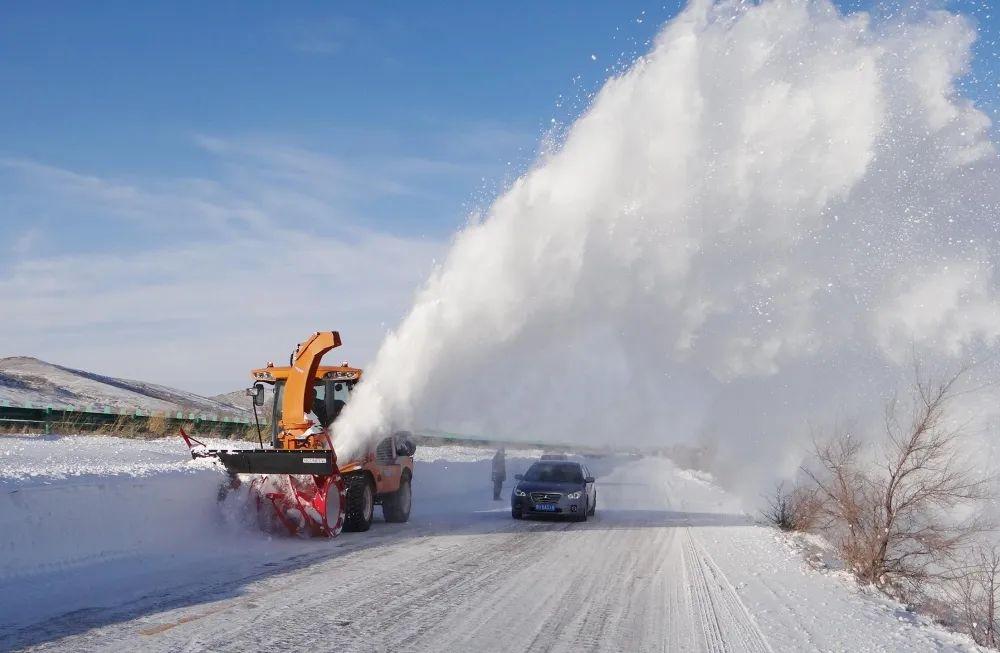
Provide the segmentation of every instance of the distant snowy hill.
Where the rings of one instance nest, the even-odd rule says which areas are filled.
[[[240,411],[244,411],[248,414],[252,413],[253,407],[252,398],[246,395],[246,389],[242,389],[230,392],[213,396],[210,399],[228,406]],[[261,420],[266,420],[271,415],[273,396],[270,386],[265,385],[265,406],[258,408],[258,414]]]
[[[102,410],[106,407],[117,410],[172,413],[179,412],[245,417],[247,412],[238,405],[159,385],[105,376],[55,365],[30,357],[10,357],[0,359],[0,401],[11,405],[56,406],[70,406]]]
[[[234,391],[212,396],[210,399],[225,405],[230,406],[239,410],[251,411],[252,403],[251,398],[247,396],[244,389]]]

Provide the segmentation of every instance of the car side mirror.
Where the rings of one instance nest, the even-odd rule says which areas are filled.
[[[585,483],[593,483],[595,482],[595,478],[593,476],[589,476],[584,479],[585,481]]]
[[[265,387],[261,384],[256,384],[252,387],[247,389],[246,392],[247,396],[251,396],[253,399],[253,404],[259,407],[265,405]]]
[[[514,478],[519,481],[524,479],[522,478],[524,478],[523,474],[515,474]]]

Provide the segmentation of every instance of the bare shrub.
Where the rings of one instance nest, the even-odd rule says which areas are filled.
[[[106,434],[123,438],[137,438],[140,434],[140,429],[137,421],[130,415],[122,414],[117,417],[114,422],[107,426],[106,430],[103,430]]]
[[[27,425],[15,423],[7,424],[0,425],[0,434],[9,435],[23,435],[38,432],[37,426],[33,428]]]
[[[939,382],[923,379],[917,366],[911,399],[904,407],[895,399],[886,404],[883,434],[868,445],[844,432],[823,443],[814,443],[814,465],[802,468],[823,498],[823,511],[830,521],[846,564],[860,580],[901,595],[920,589],[924,581],[941,575],[942,565],[952,558],[986,525],[976,517],[966,518],[954,517],[961,509],[987,497],[987,479],[976,476],[960,457],[961,428],[952,426],[946,416],[949,405],[957,395],[956,384],[967,371],[967,367]]]
[[[265,444],[270,440],[270,425],[264,422],[260,423],[260,431],[259,433],[256,425],[252,425],[246,428],[233,433],[233,438],[253,442],[257,442],[262,439]]]
[[[760,512],[763,518],[783,531],[807,531],[813,528],[817,523],[822,510],[822,502],[815,488],[798,485],[794,486],[789,490],[785,490],[785,482],[777,484],[773,495],[764,497],[767,506]]]
[[[998,611],[1000,599],[1000,548],[994,545],[986,547],[978,547],[973,550],[967,563],[953,570],[953,576],[947,586],[948,590],[949,605],[959,623],[959,628],[969,634],[977,644],[1000,650],[1000,615]]]
[[[165,436],[168,432],[170,430],[168,421],[162,413],[157,413],[152,415],[147,419],[146,426],[146,430],[151,434],[161,437]]]

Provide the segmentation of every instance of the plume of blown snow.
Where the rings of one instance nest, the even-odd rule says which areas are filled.
[[[944,362],[993,349],[1000,338],[1000,301],[995,267],[1000,176],[988,118],[956,90],[956,80],[966,72],[976,29],[963,16],[935,10],[876,22],[864,13],[841,14],[828,0],[774,0],[757,3],[696,1],[663,27],[650,52],[603,86],[586,112],[568,130],[560,146],[541,155],[535,165],[494,202],[483,219],[458,232],[445,260],[434,270],[402,323],[388,335],[337,427],[337,447],[351,453],[393,428],[432,427],[461,432],[586,444],[661,445],[679,442],[713,442],[721,455],[720,467],[745,480],[795,469],[807,427],[866,406],[905,376],[911,351]]]

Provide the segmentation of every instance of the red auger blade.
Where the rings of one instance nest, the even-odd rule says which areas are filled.
[[[308,535],[322,537],[334,537],[341,532],[345,516],[346,488],[338,469],[333,475],[315,476],[293,475],[271,475],[258,477],[251,484],[250,491],[257,495],[258,520],[264,528],[269,528],[273,521],[268,514],[269,510],[290,535]]]
[[[240,475],[255,474],[247,487],[256,504],[258,524],[267,531],[281,526],[291,535],[334,537],[340,533],[344,524],[346,501],[346,487],[336,462],[336,456],[332,449],[291,451],[259,450],[211,450],[181,429],[180,433],[191,452],[192,458],[212,458],[218,460],[229,472],[230,484],[224,493],[241,486]],[[292,470],[315,471],[318,467],[323,473],[283,473]],[[265,470],[278,473],[261,473]]]

